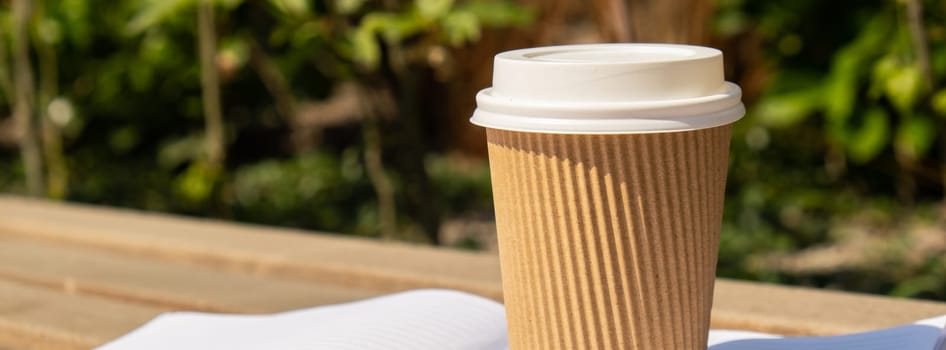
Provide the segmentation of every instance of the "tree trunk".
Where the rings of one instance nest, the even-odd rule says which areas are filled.
[[[41,196],[44,192],[44,181],[42,159],[34,113],[34,85],[32,69],[29,54],[29,24],[31,16],[31,0],[12,0],[13,20],[13,62],[15,98],[13,110],[13,117],[16,125],[20,150],[28,193],[34,196]]]
[[[706,44],[710,37],[710,32],[708,27],[712,12],[712,0],[592,0],[591,8],[603,41],[624,42],[648,42],[698,44]]]
[[[37,98],[37,103],[42,145],[42,151],[46,168],[46,195],[51,198],[61,199],[65,198],[68,192],[68,169],[62,149],[62,143],[60,126],[54,122],[49,113],[49,105],[58,94],[58,59],[54,43],[46,42],[38,36],[35,42],[38,64],[39,86]],[[36,18],[44,18],[47,9],[45,1],[36,1]]]

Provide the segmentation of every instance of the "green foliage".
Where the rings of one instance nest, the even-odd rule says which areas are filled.
[[[433,21],[446,15],[453,6],[454,0],[415,0],[414,3],[418,13],[422,18]]]
[[[146,0],[140,2],[141,5],[134,17],[130,20],[125,28],[125,32],[131,35],[137,35],[142,33],[146,30],[156,26],[168,19],[178,16],[187,9],[194,7],[198,0]]]
[[[371,225],[359,224],[366,214],[364,207],[369,206],[373,193],[360,163],[358,150],[351,148],[338,155],[326,152],[313,152],[301,154],[289,160],[269,160],[243,166],[234,171],[232,185],[234,200],[234,209],[239,217],[255,222],[266,223],[279,222],[284,225],[302,227],[313,227],[328,231],[375,235]]]
[[[894,141],[894,147],[897,154],[910,159],[920,159],[930,151],[936,136],[936,125],[932,119],[923,115],[914,115],[909,119],[901,122],[896,134]]]
[[[459,46],[478,40],[483,27],[500,27],[528,23],[531,19],[531,13],[508,2],[484,0],[463,2],[460,6],[452,0],[415,0],[411,6],[402,6],[398,9],[372,12],[365,14],[357,25],[349,31],[350,49],[342,51],[350,53],[350,57],[364,68],[371,70],[379,67],[382,45],[398,45],[406,39],[420,35],[428,36],[436,42]],[[353,8],[361,7],[361,3],[339,4],[338,12],[353,15]],[[377,37],[383,38],[383,42],[378,42]]]
[[[485,160],[466,159],[458,157],[440,156],[431,156],[426,158],[425,165],[435,186],[439,189],[446,207],[447,214],[455,216],[467,213],[489,213],[492,209],[492,189],[490,183],[490,174],[488,164]]]
[[[794,1],[728,0],[718,2],[719,10],[715,23],[718,33],[740,45],[749,45],[762,52],[758,61],[738,62],[746,70],[764,73],[730,79],[766,77],[759,90],[747,90],[749,114],[735,126],[719,264],[720,275],[725,276],[939,299],[946,297],[942,253],[927,253],[928,262],[920,252],[903,247],[915,225],[935,227],[934,235],[944,233],[941,216],[924,217],[920,213],[940,210],[946,184],[946,89],[946,9],[937,1],[923,1],[924,45],[929,51],[930,72],[926,74],[903,1],[886,0]],[[845,238],[837,233],[853,230],[894,242],[888,249],[860,253],[880,256],[872,263],[840,265],[832,270],[803,272],[781,268],[771,260],[779,256],[804,256],[798,252],[844,246]],[[865,213],[882,213],[884,225],[864,220]]]
[[[363,169],[364,150],[357,120],[325,132],[325,140],[313,135],[314,145],[299,146],[289,141],[298,132],[292,108],[321,103],[340,82],[352,81],[366,86],[388,78],[379,72],[392,70],[408,76],[430,68],[424,53],[432,49],[474,43],[485,29],[526,24],[532,13],[507,0],[407,1],[388,2],[355,0],[316,2],[301,0],[212,0],[216,13],[217,48],[214,59],[221,86],[228,153],[227,163],[217,167],[205,159],[204,126],[197,47],[197,5],[203,0],[44,0],[33,2],[39,10],[30,23],[34,51],[47,46],[56,58],[49,67],[33,63],[37,82],[49,76],[55,83],[46,105],[35,106],[37,110],[48,110],[63,145],[64,162],[70,173],[65,199],[371,236],[378,235],[379,210],[375,192]],[[478,165],[472,174],[458,173],[451,163],[435,155],[417,155],[431,158],[435,190],[451,203],[449,215],[467,215],[470,211],[487,212],[491,207],[485,163]],[[22,170],[14,150],[0,152],[0,187],[11,192],[23,191]],[[9,4],[0,4],[0,43],[9,63],[11,22]],[[0,85],[0,115],[8,115],[12,107],[6,88]],[[398,222],[408,228],[418,219],[405,210],[398,210]],[[394,188],[396,198],[404,197],[404,188]],[[280,96],[289,102],[276,108]],[[395,101],[400,104],[414,104],[418,101]],[[389,169],[394,180],[400,175]]]
[[[807,118],[821,106],[823,89],[820,86],[816,85],[809,88],[800,89],[779,94],[774,94],[761,101],[754,107],[760,123],[775,128],[786,128],[799,124]]]
[[[794,127],[810,118],[823,116],[824,129],[830,142],[856,163],[867,163],[893,150],[913,160],[923,159],[936,137],[920,125],[935,127],[925,118],[916,115],[927,114],[938,108],[937,95],[931,95],[924,83],[924,76],[917,57],[920,53],[911,43],[911,37],[901,3],[891,1],[858,6],[862,20],[853,23],[858,30],[848,43],[840,43],[823,80],[801,90],[783,88],[778,86],[791,78],[775,79],[773,88],[757,104],[757,108],[753,111],[761,122],[773,127],[786,128]],[[927,43],[937,56],[946,55],[946,46],[942,38]],[[795,67],[790,65],[783,68],[781,75],[793,75],[795,69],[810,69],[811,65]],[[778,52],[784,52],[783,40],[773,42]],[[824,5],[808,4],[810,10],[821,10]],[[889,129],[896,129],[896,141],[892,143]],[[775,22],[792,21],[779,14]],[[944,74],[931,77],[937,81],[943,80]],[[819,40],[816,38],[802,38],[801,42]],[[766,23],[770,18],[762,17],[759,22]],[[937,11],[942,9],[932,6],[928,11]]]
[[[889,143],[889,118],[887,114],[883,109],[877,108],[872,108],[864,112],[863,121],[853,130],[846,130],[845,138],[842,141],[851,160],[857,163],[864,163],[876,157]]]

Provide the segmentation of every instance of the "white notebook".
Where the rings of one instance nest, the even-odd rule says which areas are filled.
[[[128,350],[175,349],[179,350],[228,349],[234,350],[267,349],[300,350],[306,349],[333,350],[504,350],[508,348],[503,305],[494,301],[462,292],[446,290],[415,290],[354,302],[265,315],[241,315],[176,312],[163,314],[139,328],[99,348],[103,350]],[[894,350],[934,350],[938,340],[942,341],[946,315],[898,327],[857,334],[826,337],[786,337],[742,331],[712,330],[709,337],[709,350],[817,350],[821,349]]]

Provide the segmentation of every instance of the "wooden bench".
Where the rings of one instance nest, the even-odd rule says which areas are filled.
[[[0,197],[0,349],[84,349],[99,345],[129,331],[162,312],[172,310],[200,310],[217,312],[264,313],[348,301],[407,289],[426,288],[449,288],[467,291],[498,300],[502,298],[498,259],[493,253],[477,253],[300,231],[70,204],[63,204],[13,197]],[[946,313],[946,303],[929,302],[752,283],[720,279],[717,283],[712,322],[714,328],[735,328],[787,334],[831,334],[880,328]]]

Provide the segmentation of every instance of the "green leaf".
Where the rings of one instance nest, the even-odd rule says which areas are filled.
[[[911,297],[916,297],[924,293],[939,290],[940,287],[941,289],[942,281],[940,277],[935,275],[921,275],[912,277],[898,283],[894,289],[890,292],[891,296],[910,298]]]
[[[65,35],[71,42],[82,48],[87,46],[91,38],[91,31],[93,22],[89,20],[89,8],[93,6],[87,0],[60,0],[58,3],[58,11],[61,15]]]
[[[946,89],[942,89],[934,94],[931,99],[932,108],[934,112],[936,112],[939,117],[946,118]]]
[[[161,144],[158,149],[157,163],[164,169],[172,169],[185,163],[199,158],[204,153],[204,140],[202,135],[198,134],[193,134],[181,138],[168,141]]]
[[[173,47],[170,38],[161,31],[153,31],[144,35],[139,46],[138,57],[142,62],[153,64],[158,62],[172,54]]]
[[[825,83],[824,98],[826,117],[830,123],[843,125],[852,114],[856,105],[857,95],[866,72],[865,65],[881,54],[889,51],[889,37],[892,31],[889,16],[884,13],[879,13],[872,18],[853,42],[844,47],[836,54],[832,63],[831,70]]]
[[[825,81],[824,100],[826,117],[830,123],[843,124],[850,117],[854,107],[859,80],[858,71],[860,60],[852,51],[843,51],[836,56],[834,64],[826,82]]]
[[[272,4],[276,9],[284,14],[295,17],[299,17],[304,15],[308,13],[310,9],[307,0],[269,0],[270,4]]]
[[[335,12],[345,15],[349,15],[354,13],[358,11],[364,4],[367,0],[335,0]]]
[[[789,127],[800,123],[813,114],[814,110],[822,103],[822,89],[817,87],[768,96],[757,102],[754,112],[754,114],[762,124],[772,127],[779,128]]]
[[[879,98],[884,94],[885,88],[885,82],[889,80],[897,71],[899,67],[898,60],[896,56],[892,54],[888,54],[876,61],[872,67],[871,78],[871,84],[869,94],[872,98]]]
[[[451,45],[456,46],[479,39],[481,29],[480,24],[476,16],[470,12],[462,11],[453,11],[445,17],[442,22],[443,31],[447,42]]]
[[[418,11],[421,16],[430,20],[438,19],[447,14],[452,7],[454,2],[453,0],[415,0],[414,3]]]
[[[352,58],[355,62],[364,67],[370,69],[376,69],[380,60],[380,44],[376,39],[374,31],[368,29],[364,27],[360,27],[351,33],[352,52]]]
[[[59,43],[63,37],[63,29],[61,23],[55,20],[48,18],[44,18],[37,23],[36,28],[36,33],[39,40],[48,45],[54,45]]]
[[[195,5],[195,0],[151,0],[144,2],[143,6],[126,26],[125,30],[128,35],[137,35],[149,28],[158,25],[170,17],[180,15],[182,11]]]
[[[365,16],[360,25],[360,29],[381,34],[386,42],[393,43],[399,42],[405,38],[423,31],[429,26],[431,22],[421,19],[415,12],[408,12],[403,14],[398,15],[390,13],[373,13]]]
[[[113,131],[110,135],[109,140],[109,144],[112,150],[118,153],[122,154],[126,153],[139,144],[141,140],[140,134],[136,128],[132,126],[125,126]]]
[[[862,125],[852,133],[846,142],[846,147],[851,160],[857,163],[865,163],[876,157],[885,147],[889,141],[889,122],[887,113],[883,110],[879,108],[872,108],[865,113]]]
[[[529,24],[533,22],[535,17],[534,11],[512,2],[491,0],[482,0],[478,1],[467,2],[457,7],[456,10],[461,11],[468,12],[474,15],[483,26],[490,27],[521,26]]]
[[[913,160],[919,159],[925,155],[930,149],[936,137],[936,128],[935,124],[930,118],[920,115],[915,115],[900,123],[894,141],[894,147],[896,152],[900,155]]]
[[[208,200],[213,191],[217,180],[220,174],[220,170],[210,166],[203,161],[197,161],[192,163],[186,170],[175,179],[175,192],[187,202],[191,204],[201,203]]]
[[[884,90],[891,103],[901,112],[905,112],[911,110],[916,102],[920,94],[922,79],[920,70],[914,65],[905,66],[895,70],[892,74],[884,83]]]
[[[315,20],[305,21],[302,25],[292,28],[294,29],[291,33],[292,37],[291,41],[294,47],[301,48],[312,40],[322,38],[328,38],[329,34],[328,24],[327,26],[323,21]]]

